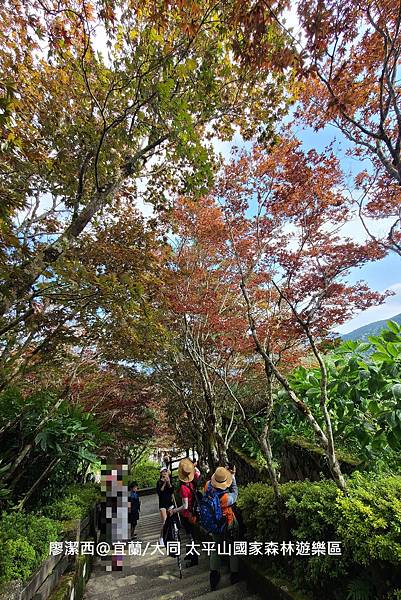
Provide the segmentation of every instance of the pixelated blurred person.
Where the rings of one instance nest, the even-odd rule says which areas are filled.
[[[101,478],[102,491],[104,495],[105,515],[105,527],[106,541],[110,543],[112,548],[117,544],[129,540],[128,505],[128,488],[127,484],[128,472],[128,465],[120,463],[112,464],[102,465]],[[111,565],[106,566],[106,570],[121,570],[123,562],[123,555],[116,552],[112,557]]]

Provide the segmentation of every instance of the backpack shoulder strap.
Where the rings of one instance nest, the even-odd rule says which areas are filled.
[[[212,493],[212,488],[210,480],[205,487],[204,490],[204,496],[210,496]]]
[[[207,491],[220,498],[226,493],[227,493],[226,490],[221,490],[213,487],[211,483],[209,481]]]
[[[185,482],[181,482],[181,487],[185,487],[186,488],[191,492],[193,493],[194,490],[192,486],[189,485]]]

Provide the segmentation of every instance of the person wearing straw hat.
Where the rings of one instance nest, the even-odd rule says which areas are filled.
[[[183,458],[178,465],[178,477],[180,482],[180,486],[179,490],[182,501],[181,506],[170,510],[169,515],[179,513],[183,518],[182,522],[185,530],[193,542],[194,536],[194,524],[198,521],[194,512],[196,501],[196,483],[200,477],[200,472],[196,466],[196,461],[192,461],[188,458]],[[198,565],[198,557],[195,553],[190,556],[190,566]]]
[[[222,512],[226,520],[226,525],[223,533],[212,533],[213,540],[216,544],[210,555],[210,586],[212,591],[216,589],[220,579],[220,556],[217,552],[217,548],[226,540],[233,540],[237,538],[239,529],[233,508],[238,496],[238,489],[235,476],[236,469],[234,465],[232,468],[219,466],[216,469],[210,480],[205,483],[205,492],[215,491],[218,494]],[[239,582],[239,564],[238,557],[231,552],[229,557],[230,569],[230,579],[232,584]]]

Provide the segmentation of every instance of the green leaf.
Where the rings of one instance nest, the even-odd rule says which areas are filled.
[[[94,463],[98,461],[97,455],[89,451],[85,448],[80,448],[78,454],[79,458],[83,460],[90,461],[88,462]]]
[[[376,436],[375,437],[372,441],[371,444],[373,450],[378,451],[382,449],[385,442],[385,438],[382,432],[380,435]]]
[[[47,431],[40,431],[35,438],[35,444],[39,445],[43,449],[41,450],[46,450],[48,446],[48,443],[49,435]]]
[[[391,357],[387,354],[383,352],[374,352],[371,356],[373,360],[381,362],[389,362],[391,361]]]
[[[392,389],[392,393],[394,398],[398,400],[401,399],[401,384],[399,383],[397,383],[393,385],[391,389]]]
[[[392,356],[396,358],[400,355],[400,352],[399,345],[392,342],[388,342],[386,345],[386,349],[388,353]]]
[[[393,333],[398,334],[401,332],[401,328],[400,328],[399,324],[394,321],[390,320],[386,321],[386,323],[387,326]]]
[[[374,416],[378,415],[381,411],[381,410],[377,401],[375,400],[371,400],[368,405],[368,411]]]
[[[372,344],[368,343],[364,342],[366,343],[360,343],[355,350],[356,352],[363,353],[370,349],[371,345]]]
[[[392,449],[396,451],[399,450],[400,445],[398,440],[393,431],[391,431],[387,433],[387,440],[389,445]]]

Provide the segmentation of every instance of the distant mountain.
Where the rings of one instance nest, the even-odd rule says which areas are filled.
[[[382,329],[386,328],[386,321],[391,320],[396,322],[401,325],[401,313],[395,316],[394,316],[389,319],[382,320],[371,323],[356,329],[348,333],[341,336],[342,340],[364,341],[368,341],[368,336],[374,335],[378,335]]]

